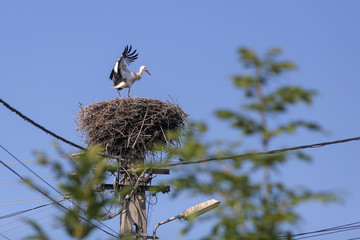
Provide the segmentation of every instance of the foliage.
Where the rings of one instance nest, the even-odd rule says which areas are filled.
[[[39,153],[39,162],[44,165],[50,166],[57,175],[60,182],[59,187],[66,195],[65,199],[71,199],[71,208],[66,202],[56,203],[59,210],[60,216],[57,220],[59,226],[63,226],[68,236],[77,239],[86,239],[99,224],[96,219],[103,217],[105,213],[103,207],[108,204],[110,200],[99,197],[99,193],[95,190],[97,185],[104,182],[106,175],[105,167],[107,167],[103,157],[98,154],[103,150],[98,145],[81,153],[69,160],[69,167],[65,167],[64,163],[56,162],[49,162],[43,154]],[[27,237],[29,239],[40,239],[44,240],[51,239],[35,221],[30,223],[38,233],[34,236]],[[35,188],[42,189],[38,186],[35,186],[33,182],[29,184]],[[50,196],[43,188],[44,195]]]
[[[303,152],[294,152],[261,156],[254,154],[246,159],[238,159],[229,157],[232,161],[187,167],[180,170],[181,174],[172,182],[177,193],[184,191],[190,191],[195,194],[221,197],[222,204],[213,215],[209,214],[209,218],[215,219],[216,223],[213,228],[211,234],[203,239],[226,239],[267,240],[276,239],[281,236],[291,236],[291,232],[286,230],[285,226],[296,223],[300,216],[294,209],[300,204],[309,201],[329,202],[337,199],[331,192],[314,192],[304,187],[291,188],[271,177],[281,165],[293,159],[309,161],[311,158]],[[315,123],[302,120],[291,121],[277,126],[272,123],[270,127],[268,119],[275,119],[286,113],[297,104],[303,103],[310,105],[316,92],[297,86],[281,86],[274,90],[272,83],[281,75],[296,68],[294,63],[278,59],[282,50],[278,48],[272,48],[261,58],[252,50],[240,47],[239,52],[242,64],[249,73],[233,76],[232,81],[235,87],[244,93],[244,102],[239,111],[220,109],[215,112],[218,118],[229,123],[233,129],[242,133],[244,142],[249,136],[255,136],[259,138],[260,147],[259,151],[267,151],[270,142],[276,137],[282,134],[295,133],[299,127],[314,131],[321,130],[320,126]],[[193,123],[186,134],[182,146],[169,151],[169,157],[177,157],[185,161],[190,161],[208,156],[223,157],[225,153],[230,157],[237,148],[229,147],[219,155],[217,150],[214,154],[214,144],[203,141],[206,127],[201,127],[202,131],[197,131],[199,125]],[[191,228],[191,223],[185,231]],[[205,126],[202,122],[199,126]]]

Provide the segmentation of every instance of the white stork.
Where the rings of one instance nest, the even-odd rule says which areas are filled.
[[[128,65],[138,58],[138,54],[134,54],[136,53],[136,48],[132,53],[131,51],[132,47],[130,44],[130,47],[126,46],[121,56],[115,64],[112,70],[109,79],[114,81],[114,86],[110,87],[117,89],[118,92],[121,98],[120,91],[120,90],[124,88],[128,88],[128,97],[130,97],[130,92],[131,88],[135,81],[140,80],[142,76],[143,71],[147,72],[150,76],[151,75],[150,73],[145,66],[141,66],[138,73],[132,72],[127,68],[126,64]]]

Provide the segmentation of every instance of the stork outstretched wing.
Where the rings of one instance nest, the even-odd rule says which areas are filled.
[[[127,45],[118,61],[116,62],[112,70],[109,78],[114,81],[114,85],[116,85],[123,81],[125,81],[130,78],[131,78],[131,71],[126,67],[138,58],[138,54],[136,54],[136,48],[133,52],[131,44],[130,46]]]
[[[131,53],[132,48],[131,44],[130,47],[127,45],[124,50],[118,62],[118,72],[121,74],[122,78],[127,79],[132,78],[131,71],[126,67],[135,60],[137,59],[138,55],[137,53],[136,55],[136,49],[132,52]]]
[[[131,63],[135,60],[137,59],[138,55],[139,54],[135,54],[137,50],[136,49],[132,52],[131,53],[132,48],[131,44],[130,47],[127,45],[124,50],[122,54],[122,56],[127,64],[129,65]]]

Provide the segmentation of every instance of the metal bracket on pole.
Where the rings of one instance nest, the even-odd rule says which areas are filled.
[[[145,190],[143,191],[158,192],[166,193],[170,192],[170,186],[166,185],[162,186],[139,186],[139,188]],[[101,184],[97,186],[97,190],[99,191],[110,190],[114,190],[114,188],[113,184]],[[119,190],[123,190],[127,189],[129,190],[131,189],[131,185],[117,184]]]

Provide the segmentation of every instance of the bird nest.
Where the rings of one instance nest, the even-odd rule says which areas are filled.
[[[105,154],[123,158],[136,157],[145,157],[152,149],[156,143],[172,145],[177,144],[176,140],[171,140],[167,138],[166,131],[182,131],[188,119],[188,114],[179,106],[175,104],[154,99],[144,98],[120,98],[91,104],[80,109],[77,120],[78,129],[82,134],[85,139],[86,144],[90,147],[99,144],[103,145]]]

